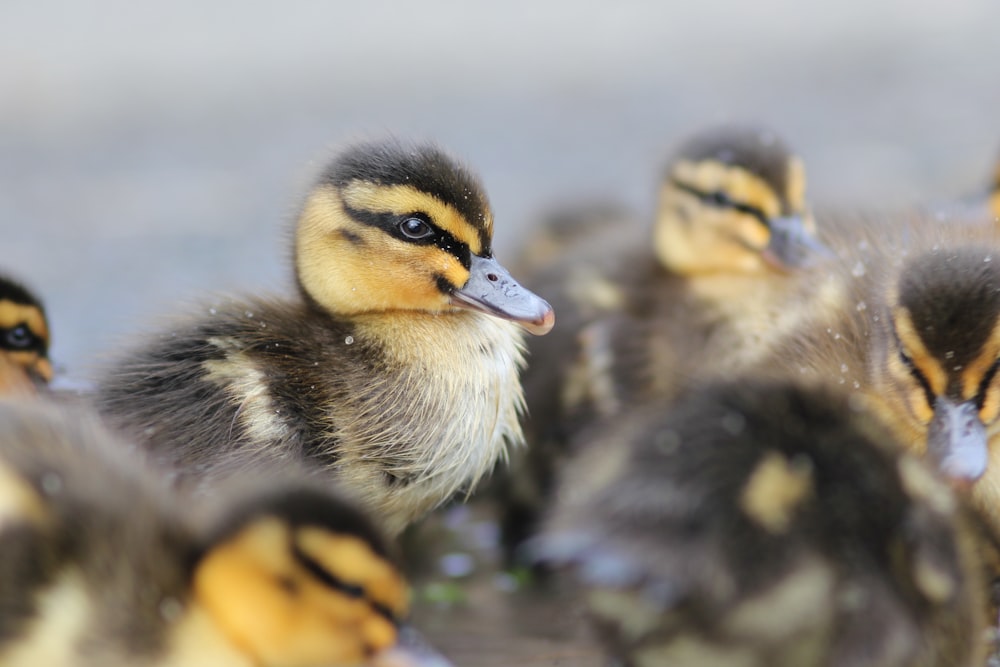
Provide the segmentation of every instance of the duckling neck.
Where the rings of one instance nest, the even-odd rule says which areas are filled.
[[[523,366],[523,348],[520,331],[514,324],[480,313],[462,310],[434,314],[421,312],[365,314],[352,318],[354,343],[377,351],[381,366],[357,407],[360,414],[379,414],[378,418],[360,420],[348,425],[341,441],[364,443],[364,459],[380,462],[370,478],[357,480],[357,491],[385,511],[383,516],[417,518],[461,490],[469,491],[505,455],[507,445],[523,442],[519,418],[524,402],[518,374]],[[392,480],[389,494],[378,490],[387,476]],[[406,524],[386,527],[391,533]]]

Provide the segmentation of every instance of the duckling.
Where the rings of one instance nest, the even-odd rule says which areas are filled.
[[[32,666],[266,667],[402,664],[442,665],[401,646],[400,624],[409,603],[406,584],[379,531],[350,503],[303,481],[278,483],[257,479],[252,494],[242,489],[211,509],[169,493],[159,473],[101,428],[93,416],[38,404],[0,402],[0,540],[4,553],[0,570],[0,663],[6,667]]]
[[[951,480],[970,489],[973,503],[1000,535],[1000,458],[1000,415],[1000,389],[996,375],[1000,360],[1000,231],[993,227],[950,224],[916,215],[894,220],[871,220],[857,225],[853,233],[861,236],[854,253],[836,266],[847,291],[833,327],[828,321],[804,326],[750,374],[806,377],[847,386],[891,429],[896,439],[916,454],[929,456]],[[846,229],[828,217],[829,227]]]
[[[493,216],[478,178],[436,147],[386,142],[357,145],[342,152],[320,175],[300,211],[295,230],[295,267],[298,297],[233,299],[177,325],[123,357],[98,383],[97,407],[109,422],[181,472],[182,478],[204,481],[277,460],[302,460],[326,473],[339,486],[357,495],[391,535],[460,491],[468,491],[523,437],[518,418],[524,404],[519,376],[524,352],[517,323],[535,335],[549,332],[555,320],[550,304],[519,285],[492,254]]]
[[[40,299],[18,282],[0,274],[0,394],[31,394],[51,381],[54,372],[48,356],[49,330],[45,310]]]
[[[629,404],[650,396],[673,398],[692,378],[702,381],[751,364],[815,310],[827,311],[826,301],[839,299],[838,286],[816,271],[830,253],[816,237],[816,227],[805,197],[805,172],[802,161],[773,132],[747,127],[723,127],[698,134],[682,146],[663,176],[652,242],[628,231],[635,228],[622,216],[609,218],[606,232],[590,218],[582,228],[584,248],[568,239],[569,253],[529,277],[528,284],[551,301],[560,313],[560,326],[553,335],[529,343],[531,363],[524,379],[529,415],[527,426],[530,449],[512,463],[512,472],[500,490],[506,544],[514,547],[530,532],[539,507],[544,504],[553,471],[573,438],[596,420],[611,419]]]
[[[575,461],[563,471],[558,498],[533,549],[537,557],[569,569],[586,592],[587,605],[606,650],[625,665],[748,666],[980,665],[984,659],[981,566],[963,508],[947,484],[918,460],[902,452],[876,418],[854,406],[846,391],[749,380],[699,388],[667,406],[662,401],[636,406],[589,438]]]

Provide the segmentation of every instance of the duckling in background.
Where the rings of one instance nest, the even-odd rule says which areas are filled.
[[[378,531],[352,505],[301,480],[294,484],[257,479],[253,494],[242,489],[214,508],[208,520],[203,500],[196,509],[164,488],[160,475],[102,429],[91,416],[46,406],[0,402],[0,540],[4,555],[0,569],[0,665],[7,667],[79,667],[270,666],[443,665],[440,659],[408,652],[400,643],[400,622],[408,606],[408,590]]]
[[[631,403],[650,397],[673,398],[691,378],[703,381],[754,363],[804,320],[829,309],[828,301],[839,299],[839,286],[812,270],[830,256],[815,236],[815,224],[805,197],[805,171],[801,160],[772,132],[754,128],[724,126],[698,134],[681,147],[662,179],[652,244],[624,214],[606,218],[604,227],[590,215],[578,226],[579,238],[566,238],[567,251],[530,274],[527,284],[550,300],[560,313],[560,326],[551,336],[529,342],[530,364],[524,378],[529,417],[526,427],[531,447],[515,459],[500,488],[504,541],[511,552],[533,529],[534,519],[547,498],[553,472],[574,436],[596,420],[609,419]],[[573,226],[560,219],[559,230],[573,230]],[[555,234],[547,229],[541,235],[544,242]]]
[[[631,410],[593,435],[562,474],[558,499],[534,548],[548,562],[568,567],[587,592],[588,608],[608,652],[626,665],[753,666],[982,665],[985,597],[975,541],[967,531],[965,512],[947,485],[918,460],[902,452],[877,420],[855,407],[845,392],[775,383],[744,381],[691,391],[670,406],[657,402]]]
[[[299,297],[276,299],[254,297],[226,302],[175,326],[123,357],[99,383],[97,406],[109,423],[197,482],[280,460],[303,460],[358,496],[392,535],[460,491],[469,492],[511,446],[523,441],[519,418],[523,403],[519,374],[524,361],[519,325],[536,335],[548,332],[555,320],[550,305],[518,284],[492,255],[493,216],[478,179],[437,147],[386,142],[357,145],[344,151],[323,172],[303,204],[295,230],[295,266]]]
[[[10,278],[0,275],[0,394],[7,395],[15,394],[19,395],[34,394],[39,387],[46,386],[54,374],[48,357],[49,331],[45,310],[40,300],[24,286]]]
[[[845,298],[832,326],[829,318],[803,326],[750,374],[802,377],[843,385],[853,392],[891,429],[896,439],[917,454],[930,456],[946,475],[971,490],[973,502],[1000,535],[1000,387],[996,375],[1000,359],[1000,231],[993,226],[946,223],[919,214],[888,219],[874,218],[842,222],[831,216],[824,219],[848,251],[834,267],[845,287]]]

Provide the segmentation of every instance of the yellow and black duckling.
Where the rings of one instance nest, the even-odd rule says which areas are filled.
[[[207,515],[203,500],[197,508],[165,490],[161,476],[84,414],[58,411],[49,406],[0,402],[0,592],[0,665],[7,667],[196,667],[330,667],[340,665],[442,665],[432,654],[409,651],[402,645],[400,624],[408,606],[408,589],[380,534],[360,512],[342,499],[307,484],[258,480],[252,494],[243,489]]]
[[[0,275],[0,394],[33,394],[40,387],[47,385],[52,380],[53,370],[48,355],[50,336],[45,310],[40,300],[20,283],[10,278]]]
[[[1000,533],[1000,376],[1000,232],[990,227],[961,224],[946,225],[920,215],[894,221],[868,221],[854,254],[837,263],[846,294],[833,326],[828,319],[804,326],[752,372],[811,378],[848,387],[893,431],[896,439],[915,453],[929,455],[947,476],[971,489],[974,504]]]
[[[702,132],[683,145],[668,167],[662,181],[652,245],[618,216],[609,219],[605,232],[591,217],[583,225],[581,244],[567,238],[568,251],[529,277],[526,283],[551,301],[560,314],[560,326],[551,336],[529,342],[530,364],[524,380],[529,416],[526,428],[531,446],[513,466],[501,489],[505,543],[515,544],[531,531],[532,518],[544,502],[552,473],[573,435],[599,419],[610,418],[634,401],[653,396],[670,398],[690,380],[724,376],[752,363],[815,310],[824,311],[838,284],[828,283],[811,270],[830,255],[815,235],[815,225],[805,197],[805,171],[801,160],[774,133],[756,128],[726,127]],[[559,230],[572,230],[573,226],[560,221]]]
[[[306,461],[358,496],[393,534],[461,490],[467,491],[504,456],[508,445],[520,443],[522,341],[515,322],[535,334],[547,333],[555,319],[547,302],[520,286],[492,255],[493,216],[478,179],[436,147],[389,142],[358,145],[343,152],[323,172],[301,208],[295,231],[295,268],[299,290],[298,298],[233,300],[176,326],[122,359],[99,383],[97,406],[110,423],[198,481],[282,458]]]
[[[904,453],[872,415],[853,406],[846,392],[776,383],[748,381],[700,388],[668,406],[657,402],[632,410],[594,435],[562,476],[558,499],[534,548],[539,557],[570,569],[586,592],[587,606],[607,651],[627,666],[841,667],[982,664],[985,598],[975,537],[967,529],[965,512],[948,485],[917,459]]]

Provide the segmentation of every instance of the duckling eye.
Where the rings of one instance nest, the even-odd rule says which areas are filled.
[[[398,226],[403,235],[410,239],[417,240],[429,238],[434,234],[433,228],[425,221],[419,218],[411,217],[403,220]]]
[[[732,206],[734,202],[729,197],[726,193],[720,190],[716,190],[706,195],[705,198],[708,203],[722,207]]]
[[[5,341],[9,347],[20,349],[24,349],[29,347],[33,344],[35,339],[27,326],[22,324],[9,330],[6,334]]]

